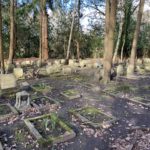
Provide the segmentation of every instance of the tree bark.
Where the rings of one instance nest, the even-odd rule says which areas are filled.
[[[4,66],[4,60],[3,53],[3,49],[2,42],[3,44],[2,39],[2,13],[1,12],[2,12],[1,8],[2,10],[1,4],[1,0],[0,0],[0,64],[1,70],[1,74],[4,74],[5,71]]]
[[[48,59],[48,16],[46,10],[46,0],[41,0],[40,3],[40,41],[39,54],[40,62],[42,62]]]
[[[76,39],[76,43],[77,49],[76,48],[77,52],[76,50],[77,56],[77,60],[79,63],[80,59],[80,46],[79,42],[80,36],[80,10],[81,0],[78,0],[78,15],[77,26],[77,30],[79,35],[77,41]]]
[[[123,58],[124,54],[123,56],[124,52],[124,48],[125,42],[125,37],[123,37],[123,42],[121,50],[121,62],[123,62]]]
[[[137,16],[137,21],[135,30],[133,39],[131,52],[130,61],[129,67],[130,69],[129,73],[130,75],[134,74],[135,66],[136,57],[137,47],[138,38],[140,30],[140,28],[142,17],[144,6],[144,4],[145,0],[140,0],[139,10]]]
[[[44,5],[43,8],[44,6],[43,15],[43,26],[44,30],[43,35],[44,33],[43,38],[44,43],[43,48],[43,56],[44,60],[47,60],[48,58],[48,16],[46,10],[46,0],[42,0],[44,1]]]
[[[113,58],[113,65],[115,63],[117,55],[118,55],[119,48],[121,40],[121,38],[123,30],[123,25],[124,23],[122,15],[120,19],[119,31],[116,45]]]
[[[42,17],[43,19],[42,10],[42,1],[40,1],[40,22],[39,20],[40,24],[40,34],[39,41],[40,45],[39,46],[39,56],[40,64],[41,66],[42,60]]]
[[[13,6],[15,6],[14,2],[16,1],[14,0],[10,0],[10,38],[9,53],[8,64],[8,68],[11,66],[9,65],[13,63],[14,49],[15,37],[14,33],[15,29],[15,16],[14,18],[15,7]]]
[[[80,45],[78,40],[74,41],[76,42],[76,46],[77,54],[77,60],[79,63],[80,57]]]
[[[73,31],[75,18],[76,8],[77,0],[75,2],[75,4],[73,14],[71,25],[70,33],[68,43],[68,45],[66,57],[65,64],[68,64],[69,60],[70,52],[71,43]]]
[[[117,0],[106,0],[106,10],[105,27],[105,49],[103,62],[104,64],[104,69],[103,80],[106,85],[110,80],[111,75],[112,59],[113,54],[114,40],[114,33],[116,21],[116,14],[117,4]]]

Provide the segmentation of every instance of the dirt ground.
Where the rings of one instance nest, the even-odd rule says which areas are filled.
[[[31,79],[25,80],[31,85],[38,83],[45,83],[51,86],[52,90],[45,95],[54,99],[60,103],[60,108],[58,111],[58,116],[68,124],[76,133],[76,137],[66,142],[51,146],[51,144],[45,148],[40,146],[35,139],[29,132],[22,119],[33,116],[37,116],[47,112],[35,112],[33,108],[27,112],[21,114],[17,117],[11,118],[8,120],[0,123],[0,140],[5,150],[112,150],[124,150],[128,149],[133,150],[146,150],[150,149],[150,141],[146,141],[148,148],[143,146],[142,148],[138,145],[145,135],[145,139],[149,136],[150,120],[150,113],[149,107],[136,103],[130,101],[126,96],[122,95],[118,96],[118,95],[114,96],[109,93],[105,93],[104,89],[110,85],[105,86],[99,83],[92,82],[90,78],[86,78],[78,75],[74,75],[70,76],[54,76],[36,79]],[[92,106],[100,109],[105,113],[116,118],[116,122],[110,127],[105,129],[103,128],[99,129],[95,129],[90,126],[86,125],[73,116],[68,112],[70,109],[83,107],[86,106]],[[136,80],[134,79],[119,78],[111,83],[114,87],[116,84],[116,82],[120,84],[127,84],[129,83],[133,86],[138,88],[138,92],[134,92],[134,96],[149,95],[150,92],[144,91],[142,87],[150,85],[150,78],[149,74],[144,76],[139,76]],[[73,100],[69,100],[62,95],[61,94],[62,91],[68,90],[69,89],[75,89],[79,91],[82,97]],[[0,103],[5,103],[10,102],[13,106],[15,103],[15,97],[13,96],[8,97],[8,95],[0,98]],[[139,134],[135,133],[141,131],[143,132]],[[33,91],[29,90],[29,92],[33,93]],[[137,136],[138,140],[134,137]],[[43,94],[39,94],[39,96]],[[125,145],[129,147],[125,147]]]

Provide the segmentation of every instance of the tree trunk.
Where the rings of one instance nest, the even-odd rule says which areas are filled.
[[[128,71],[128,75],[133,75],[134,74],[135,66],[136,53],[137,49],[137,43],[140,30],[141,21],[144,7],[144,4],[145,0],[140,0],[139,11],[138,10],[137,21],[136,26],[134,34],[132,46],[130,60],[129,68],[127,68],[131,71]]]
[[[116,45],[113,58],[113,63],[115,63],[117,55],[118,55],[119,48],[121,40],[121,38],[123,30],[123,26],[124,22],[123,21],[123,17],[121,16],[119,28],[119,31]]]
[[[15,20],[14,15],[15,9],[14,11],[15,6],[14,8],[15,4],[14,3],[15,1],[14,0],[10,0],[10,40],[9,51],[8,66],[8,70],[10,66],[13,62],[14,50],[15,37],[14,35],[15,27]]]
[[[48,16],[46,10],[46,2],[45,0],[44,7],[45,5],[44,9],[43,20],[43,24],[44,32],[43,39],[44,43],[43,48],[43,56],[44,60],[47,60],[48,58]]]
[[[42,59],[42,21],[43,17],[42,12],[42,1],[40,1],[40,22],[39,20],[40,24],[40,31],[39,44],[40,42],[39,49],[39,55],[40,65],[41,67]]]
[[[111,74],[112,58],[113,54],[114,40],[114,34],[116,18],[117,1],[118,0],[106,0],[106,14],[105,23],[106,21],[105,28],[105,49],[103,62],[104,64],[104,69],[103,80],[105,84],[109,82],[110,80]]]
[[[123,62],[123,58],[124,50],[125,41],[125,37],[123,37],[124,39],[123,40],[123,44],[121,50],[121,62]]]
[[[74,41],[76,42],[76,46],[77,56],[77,60],[79,63],[80,57],[80,45],[78,40]]]
[[[46,0],[42,0],[44,1],[40,1],[40,7],[41,11],[40,12],[40,43],[39,54],[40,62],[44,61],[48,59],[48,16],[46,10]]]
[[[79,36],[77,40],[76,39],[76,43],[77,49],[76,48],[77,52],[76,50],[77,56],[77,60],[79,63],[80,59],[80,46],[79,42],[80,36],[80,10],[81,0],[78,0],[78,16],[77,25],[77,29]]]
[[[2,13],[1,7],[2,9],[1,4],[1,0],[0,1],[0,61],[1,73],[2,75],[5,71],[4,66],[4,60],[3,53],[3,49],[2,46],[3,48],[2,43],[3,43],[2,40],[2,16],[1,11]]]
[[[73,14],[73,16],[71,26],[69,39],[68,44],[67,52],[66,57],[65,64],[68,64],[69,60],[70,52],[71,43],[73,31],[74,26],[75,16],[76,8],[77,0],[75,2],[75,4]]]

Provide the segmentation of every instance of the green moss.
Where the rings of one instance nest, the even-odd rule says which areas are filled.
[[[52,87],[48,85],[47,85],[44,83],[39,83],[41,84],[36,84],[32,86],[35,91],[40,92],[49,92],[50,91],[51,93]]]
[[[45,120],[43,119],[49,119],[51,121],[51,125],[54,127],[52,127],[54,131],[57,123],[58,124],[59,124],[60,127],[64,129],[68,132],[71,132],[72,130],[67,124],[58,118],[57,114],[53,113],[52,113],[48,115],[43,115],[43,117],[41,117],[39,118]],[[46,138],[42,138],[38,140],[38,142],[41,146],[46,147],[49,145],[53,144],[54,141],[60,141],[58,140],[63,139],[63,136],[53,137],[54,136],[49,136]],[[38,118],[36,119],[31,119],[34,120],[40,119]]]
[[[85,107],[87,108],[83,108],[81,111],[81,113],[89,114],[93,115],[97,115],[95,114],[100,113],[100,110],[97,109],[93,107]]]
[[[78,91],[74,90],[69,90],[62,92],[66,95],[71,96],[79,94]]]

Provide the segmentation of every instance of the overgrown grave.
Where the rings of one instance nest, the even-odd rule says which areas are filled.
[[[57,101],[49,97],[45,96],[40,96],[42,97],[37,97],[31,100],[31,105],[37,109],[41,111],[47,111],[51,112],[52,111],[57,111],[55,110],[59,109],[60,105],[61,104]]]
[[[70,90],[66,90],[62,92],[61,91],[61,95],[62,95],[70,100],[76,99],[81,97],[81,95],[79,91],[75,89],[68,89]]]
[[[95,128],[107,128],[111,126],[116,120],[116,118],[108,115],[101,110],[94,107],[84,107],[82,108],[69,110],[70,113],[76,117],[84,124],[90,125],[91,126]]]
[[[18,113],[15,108],[8,103],[4,104],[0,104],[0,121],[5,120],[14,116],[17,116],[18,114]]]
[[[103,92],[116,97],[116,96],[122,98],[126,98],[126,99],[135,103],[145,105],[143,106],[148,106],[148,107],[150,106],[150,102],[149,98],[150,98],[149,92],[150,90],[150,86],[142,86],[142,85],[137,87],[137,86],[133,84],[134,85],[127,83],[121,83],[117,82],[117,83],[114,82],[110,84],[103,90]]]
[[[41,145],[46,146],[50,144],[55,144],[67,141],[75,137],[76,135],[74,131],[64,122],[55,114],[53,113],[49,114],[48,114],[32,118],[26,119],[24,121],[26,125],[30,131],[32,135],[36,138]]]
[[[45,94],[50,93],[53,88],[49,85],[45,83],[38,83],[36,84],[35,84],[31,86],[33,89],[34,90],[37,92],[39,92],[45,95]]]

